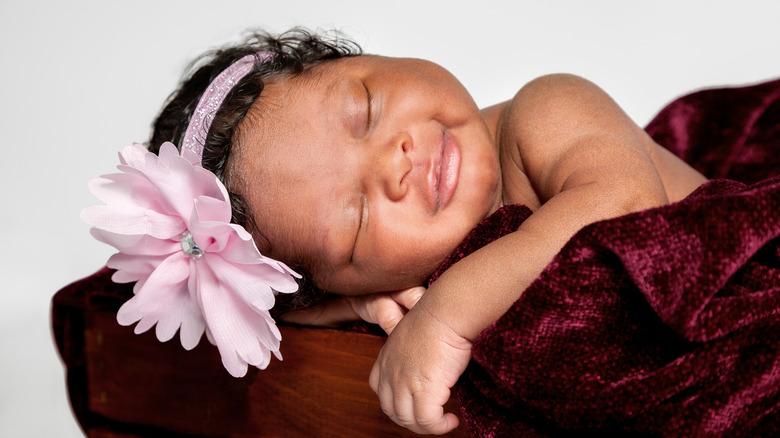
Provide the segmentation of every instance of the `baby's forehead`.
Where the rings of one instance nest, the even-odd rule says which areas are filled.
[[[308,68],[301,74],[301,78],[305,80],[313,80],[338,79],[338,77],[350,74],[360,75],[375,72],[379,69],[393,68],[409,61],[411,58],[402,58],[371,54],[362,54],[360,55],[353,55],[326,61]]]
[[[262,131],[269,137],[295,135],[296,128],[322,116],[338,116],[338,111],[345,112],[345,99],[360,97],[363,92],[361,81],[376,67],[365,65],[360,58],[366,58],[370,55],[360,55],[326,62],[319,64],[296,75],[285,77],[275,78],[267,82],[245,118],[240,124],[239,137],[245,133],[255,135],[254,131]],[[339,122],[332,119],[333,124]]]

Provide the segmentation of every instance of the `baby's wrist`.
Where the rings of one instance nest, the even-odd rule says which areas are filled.
[[[475,330],[462,324],[457,324],[456,321],[450,321],[454,318],[448,318],[443,314],[438,314],[444,312],[437,312],[421,301],[416,307],[424,314],[424,317],[432,321],[437,331],[444,336],[443,340],[455,347],[462,348],[470,348],[479,331],[474,334],[473,338],[468,335]]]

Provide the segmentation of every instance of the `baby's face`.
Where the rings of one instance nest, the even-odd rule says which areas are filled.
[[[319,287],[332,292],[351,295],[396,290],[421,284],[478,222],[500,206],[500,173],[496,149],[489,131],[473,99],[452,75],[438,65],[422,60],[363,56],[337,60],[315,67],[302,76],[269,83],[241,126],[231,163],[234,188],[242,194],[252,208],[260,233],[255,234],[260,250],[267,255],[308,270]]]

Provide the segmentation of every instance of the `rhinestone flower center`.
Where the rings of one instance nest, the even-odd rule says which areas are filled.
[[[203,250],[198,247],[195,243],[192,235],[189,231],[185,231],[182,235],[181,242],[182,250],[193,259],[200,259],[203,255]]]

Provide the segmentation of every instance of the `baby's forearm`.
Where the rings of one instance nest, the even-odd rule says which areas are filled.
[[[523,233],[513,233],[494,242],[463,259],[447,270],[429,289],[417,305],[442,322],[463,338],[474,341],[478,334],[507,311],[548,262],[539,256],[534,257],[526,251],[516,251],[515,246],[521,243]],[[516,269],[523,264],[525,269]],[[537,265],[532,268],[528,263]]]
[[[432,285],[418,304],[450,327],[461,336],[473,341],[480,332],[504,314],[539,275],[569,239],[580,229],[587,224],[664,203],[664,196],[651,197],[625,193],[620,196],[610,193],[596,183],[579,187],[563,192],[551,199],[534,213],[516,232],[509,234],[474,252],[451,267]]]

